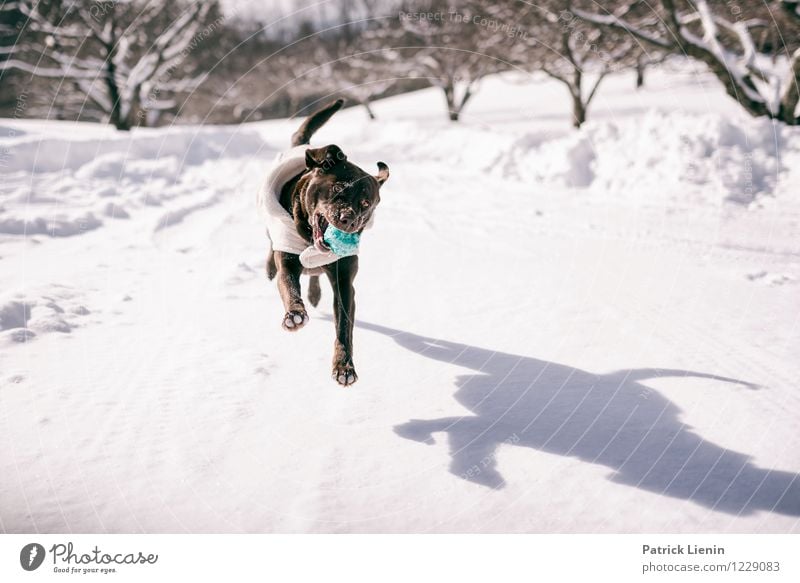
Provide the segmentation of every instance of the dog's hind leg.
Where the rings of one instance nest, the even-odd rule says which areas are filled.
[[[316,307],[320,301],[321,295],[321,290],[318,275],[311,275],[310,278],[308,292],[308,299],[312,306]]]
[[[271,247],[267,251],[266,266],[266,276],[270,281],[274,279],[277,273],[277,266],[275,260],[274,253]]]

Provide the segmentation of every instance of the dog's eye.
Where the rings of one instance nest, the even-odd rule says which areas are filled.
[[[367,209],[365,208],[369,208],[371,204],[370,201],[365,199],[361,203],[362,208]]]

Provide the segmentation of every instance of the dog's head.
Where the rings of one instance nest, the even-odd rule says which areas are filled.
[[[303,194],[303,204],[312,230],[313,244],[323,252],[329,249],[322,238],[329,223],[341,231],[351,233],[361,232],[370,219],[374,210],[380,201],[379,190],[381,186],[389,177],[389,168],[382,162],[378,162],[378,175],[372,176],[348,161],[346,156],[338,146],[331,145],[319,148],[311,148],[306,151],[306,160],[308,181]]]

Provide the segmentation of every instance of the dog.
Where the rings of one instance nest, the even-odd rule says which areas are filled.
[[[280,207],[290,215],[297,233],[312,251],[331,255],[324,239],[324,233],[329,224],[346,233],[360,233],[370,224],[374,212],[380,201],[380,189],[389,177],[389,168],[382,162],[377,162],[378,174],[373,176],[349,161],[343,151],[336,145],[305,149],[304,168],[278,188]],[[324,272],[332,285],[334,321],[336,333],[332,365],[332,378],[342,386],[351,386],[358,378],[353,361],[353,328],[355,316],[354,280],[358,271],[358,254],[339,258],[332,256],[331,262],[318,267],[310,267],[301,263],[301,254],[276,249],[274,238],[270,233],[271,244],[267,254],[267,275],[270,280],[277,278],[277,285],[285,310],[282,325],[285,331],[296,332],[308,322],[309,318],[301,294],[300,275],[309,274],[308,300],[314,306],[318,305],[321,295],[319,276]],[[324,125],[344,104],[341,99],[324,107],[306,119],[292,137],[291,143],[294,152],[302,152],[302,147],[307,146],[312,135]]]

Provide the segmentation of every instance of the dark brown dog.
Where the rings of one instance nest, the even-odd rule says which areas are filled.
[[[281,191],[280,203],[293,217],[297,231],[304,240],[323,251],[329,250],[322,237],[328,224],[348,233],[361,233],[379,202],[379,189],[389,176],[388,166],[381,162],[377,162],[379,173],[374,177],[350,162],[338,146],[330,145],[322,148],[309,148],[306,153],[306,169],[286,183]],[[316,307],[320,298],[319,272],[325,272],[333,288],[336,337],[334,348],[332,376],[340,385],[349,386],[358,379],[353,362],[352,336],[355,312],[354,289],[353,282],[358,270],[358,255],[345,257],[315,270],[307,270],[302,266],[298,255],[277,251],[268,253],[267,272],[269,279],[277,278],[278,287],[286,312],[283,321],[284,330],[295,332],[309,320],[301,295],[300,275],[307,272],[310,276],[308,299]],[[309,117],[292,137],[292,146],[308,144],[311,137],[344,103],[338,100]]]

